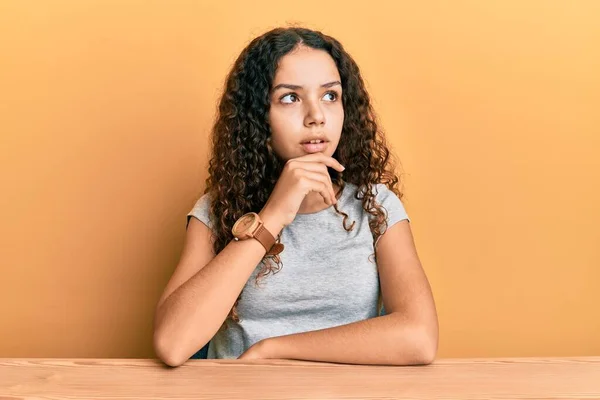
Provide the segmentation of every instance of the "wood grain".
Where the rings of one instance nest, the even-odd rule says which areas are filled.
[[[286,360],[191,360],[181,367],[171,369],[157,360],[146,359],[0,359],[0,399],[248,399],[487,399],[600,399],[600,357],[566,358],[443,359],[427,366],[402,367],[345,365]]]

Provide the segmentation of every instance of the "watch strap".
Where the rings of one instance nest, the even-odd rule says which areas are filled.
[[[253,237],[259,241],[263,246],[268,254],[275,243],[275,239],[271,233],[263,226],[265,225],[261,223],[254,234]]]

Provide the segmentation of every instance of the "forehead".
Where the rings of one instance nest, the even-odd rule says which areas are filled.
[[[301,46],[281,58],[274,79],[273,85],[284,83],[305,86],[317,86],[335,80],[340,80],[340,75],[334,60],[326,51],[309,48],[310,47]]]

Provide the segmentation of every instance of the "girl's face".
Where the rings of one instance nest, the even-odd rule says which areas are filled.
[[[273,83],[270,98],[269,122],[272,134],[271,145],[275,153],[284,161],[315,152],[321,152],[328,156],[332,156],[336,149],[340,139],[344,118],[341,81],[335,62],[326,51],[313,49],[305,46],[300,46],[280,59]],[[323,140],[322,144],[305,144],[314,139]]]

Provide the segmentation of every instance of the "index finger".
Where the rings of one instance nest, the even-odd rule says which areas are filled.
[[[323,153],[319,152],[318,153],[314,153],[303,156],[296,158],[297,161],[308,162],[320,162],[341,172],[346,168],[340,164],[335,158],[327,156]]]

